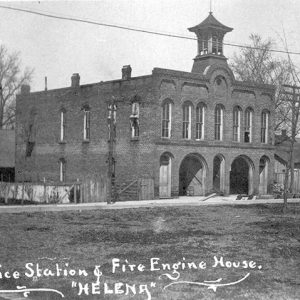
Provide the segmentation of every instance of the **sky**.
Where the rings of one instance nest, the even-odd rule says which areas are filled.
[[[121,78],[121,66],[130,64],[132,68],[132,77],[151,74],[154,67],[186,71],[191,71],[193,59],[196,55],[197,48],[196,41],[159,36],[119,29],[61,20],[0,8],[0,43],[6,45],[10,52],[19,52],[23,68],[27,66],[34,69],[34,75],[31,84],[31,91],[44,90],[44,79],[47,75],[48,89],[60,88],[70,86],[72,73],[79,73],[81,78],[81,84],[117,79]],[[63,16],[87,19],[99,22],[194,37],[193,33],[189,32],[187,28],[197,25],[207,17],[210,10],[210,0],[99,0],[92,1],[0,1],[0,5],[21,8]],[[282,40],[285,31],[289,51],[300,52],[300,0],[212,0],[212,10],[215,17],[226,26],[233,27],[233,31],[225,36],[225,43],[249,44],[249,35],[256,32],[265,39],[270,38],[276,42],[275,49],[285,49]],[[237,47],[225,46],[224,55],[230,59],[241,50]],[[300,68],[300,55],[292,55],[295,64]]]

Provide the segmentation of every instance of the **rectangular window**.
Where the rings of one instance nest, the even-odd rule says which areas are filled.
[[[240,110],[238,109],[234,109],[233,112],[233,141],[239,142],[240,140]]]
[[[60,182],[65,182],[66,178],[66,164],[64,160],[62,158],[59,163],[60,165]]]
[[[65,139],[65,112],[63,111],[61,111],[60,115],[61,119],[60,126],[60,141],[64,141]]]
[[[190,105],[186,105],[184,106],[183,107],[183,131],[182,135],[184,139],[190,139],[191,137],[191,107]]]
[[[199,140],[203,139],[204,137],[204,110],[205,110],[203,106],[198,106],[196,110],[196,139]]]
[[[83,136],[84,140],[89,140],[90,138],[90,112],[89,110],[85,110],[84,113],[84,131]]]
[[[245,118],[244,135],[244,142],[247,143],[251,143],[252,141],[252,113],[248,108],[245,113]]]
[[[223,138],[223,109],[219,107],[217,107],[215,111],[215,140],[220,140],[220,142]]]
[[[261,115],[261,143],[268,143],[268,113],[264,112]]]
[[[131,137],[133,138],[137,138],[139,135],[139,103],[132,103],[132,113],[130,117],[131,129]]]
[[[169,138],[170,138],[171,134],[171,103],[165,103],[162,108],[162,137]]]

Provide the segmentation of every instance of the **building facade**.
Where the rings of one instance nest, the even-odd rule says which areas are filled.
[[[191,72],[186,72],[155,68],[149,76],[131,77],[131,66],[124,66],[122,70],[122,79],[85,85],[80,85],[80,74],[73,74],[70,87],[59,89],[30,93],[30,87],[23,86],[21,93],[17,98],[16,125],[16,181],[36,181],[45,180],[72,182],[78,180],[107,176],[108,172],[112,172],[117,190],[138,178],[147,178],[153,181],[154,197],[166,198],[181,195],[205,195],[212,192],[227,194],[268,194],[273,179],[274,157],[274,136],[272,128],[274,111],[274,86],[237,81],[228,65],[223,52],[223,36],[233,29],[223,25],[210,14],[202,23],[189,29],[196,34],[198,42],[198,52]],[[112,133],[115,137],[114,147],[109,141]],[[113,150],[113,166],[108,167]]]

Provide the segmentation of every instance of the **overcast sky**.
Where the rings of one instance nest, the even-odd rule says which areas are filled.
[[[171,38],[81,23],[55,19],[0,8],[0,42],[6,45],[10,51],[19,51],[21,55],[23,66],[29,66],[35,69],[32,85],[32,91],[44,90],[44,77],[48,76],[48,89],[64,87],[69,86],[72,73],[80,73],[82,84],[121,78],[121,66],[129,64],[133,67],[132,76],[151,74],[153,68],[158,67],[186,71],[190,71],[196,52],[196,41]],[[7,2],[1,1],[0,5],[22,8],[45,12],[63,16],[82,18],[104,23],[113,24],[190,36],[195,36],[186,29],[199,23],[208,16],[210,0],[99,0],[94,2],[66,1]],[[212,0],[212,10],[215,17],[223,24],[235,29],[225,36],[225,42],[244,44],[248,44],[250,33],[258,33],[264,38],[272,38],[277,41],[276,49],[284,49],[280,38],[285,30],[290,51],[300,52],[300,0]],[[225,55],[229,58],[240,49],[235,47],[225,46]],[[300,67],[300,55],[292,56],[296,64]]]

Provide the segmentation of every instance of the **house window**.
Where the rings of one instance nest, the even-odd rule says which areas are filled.
[[[139,135],[139,103],[135,102],[133,103],[132,104],[132,112],[130,117],[131,129],[131,137],[134,138],[138,137]]]
[[[247,143],[251,143],[252,141],[252,110],[249,108],[247,108],[245,112],[244,127],[244,142]]]
[[[223,110],[222,106],[218,105],[217,105],[215,109],[215,140],[223,140]]]
[[[268,143],[268,125],[269,113],[265,111],[263,111],[261,115],[261,143]]]
[[[28,130],[26,133],[26,154],[25,152],[26,157],[31,157],[35,144],[36,129],[35,122],[36,117],[37,113],[35,108],[32,108],[30,112],[29,121]]]
[[[26,146],[26,157],[31,157],[35,144],[35,142],[29,141],[27,141]]]
[[[83,139],[85,140],[89,140],[90,138],[90,110],[87,108],[85,108],[84,111],[84,122]]]
[[[61,110],[60,115],[60,140],[62,143],[65,139],[65,131],[66,121],[65,114],[65,110]]]
[[[191,139],[191,120],[192,106],[189,104],[185,104],[183,107],[183,126],[182,137],[185,139]]]
[[[233,141],[240,142],[240,127],[241,111],[239,107],[234,107],[233,112]]]
[[[165,102],[162,107],[162,137],[166,138],[170,138],[171,136],[171,120],[172,110],[172,106],[171,102]]]
[[[60,177],[60,182],[65,182],[66,180],[66,163],[65,158],[64,160],[63,158],[59,160],[59,169],[60,175],[59,179]]]
[[[214,54],[218,54],[218,40],[217,36],[213,36],[212,39],[212,53]]]
[[[116,116],[117,106],[114,104],[109,104],[108,107],[108,115],[107,119],[108,125],[108,139],[110,142],[111,138],[113,141],[116,137]]]
[[[204,121],[205,107],[203,104],[199,104],[196,109],[196,139],[199,140],[204,139]]]

